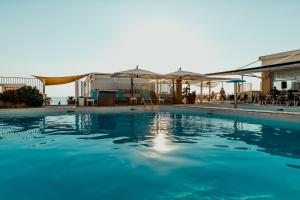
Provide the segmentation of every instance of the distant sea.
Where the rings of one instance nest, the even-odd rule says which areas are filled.
[[[67,101],[68,97],[50,97],[51,99],[51,105],[58,105],[60,101],[61,105],[67,105]]]

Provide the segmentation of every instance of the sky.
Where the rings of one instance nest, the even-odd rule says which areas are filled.
[[[32,75],[53,76],[73,75],[92,72],[105,72],[110,73],[133,68],[138,64],[141,68],[160,73],[167,73],[175,71],[180,67],[184,70],[197,72],[202,74],[235,69],[256,60],[259,56],[286,51],[300,49],[300,28],[299,24],[300,14],[300,0],[254,0],[250,1],[232,0],[106,0],[0,0],[0,76],[15,76],[28,77]],[[63,96],[74,95],[74,84],[47,87],[46,91],[49,96]]]

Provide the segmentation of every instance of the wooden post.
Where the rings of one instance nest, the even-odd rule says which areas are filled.
[[[182,102],[182,81],[181,79],[177,79],[176,82],[176,102],[177,104],[181,104]]]

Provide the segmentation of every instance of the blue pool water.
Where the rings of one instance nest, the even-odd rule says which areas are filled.
[[[145,199],[250,199],[300,199],[300,128],[295,124],[285,124],[266,121],[246,121],[242,119],[233,119],[193,113],[154,112],[138,113],[96,113],[36,115],[21,117],[4,116],[0,118],[0,199],[4,200],[77,199],[124,199],[136,200]]]

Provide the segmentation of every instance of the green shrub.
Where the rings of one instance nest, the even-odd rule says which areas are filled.
[[[18,95],[17,97],[16,91],[12,90],[7,90],[9,91],[6,91],[2,94],[1,95],[0,101],[1,100],[5,102],[15,103],[15,104],[20,102],[20,99]]]
[[[43,98],[42,94],[40,94],[39,90],[34,87],[33,89],[31,86],[24,86],[17,90],[16,91],[17,95],[16,95],[19,99],[20,97],[20,103],[25,103],[27,106],[32,107],[39,107],[43,105]]]
[[[43,105],[43,97],[40,93],[39,90],[30,86],[25,86],[15,90],[5,91],[4,93],[0,95],[0,101],[2,101],[6,103],[11,103],[16,105],[19,104],[24,104],[29,107],[39,107]]]

